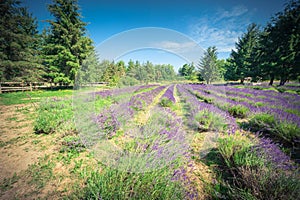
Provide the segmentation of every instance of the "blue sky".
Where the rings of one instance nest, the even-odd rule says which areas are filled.
[[[104,42],[112,39],[114,35],[133,29],[145,27],[158,27],[176,31],[180,34],[184,34],[204,49],[213,45],[217,47],[219,58],[228,58],[237,40],[246,29],[249,24],[253,22],[263,26],[278,12],[283,10],[286,0],[275,0],[271,1],[257,0],[248,1],[244,0],[175,0],[171,1],[159,0],[79,0],[79,3],[83,17],[83,21],[88,22],[87,33],[94,41],[95,45],[100,45]],[[137,59],[143,62],[149,60],[155,63],[171,63],[177,68],[186,62],[178,53],[170,50],[170,47],[183,48],[188,48],[190,43],[184,40],[169,40],[164,37],[158,39],[160,45],[151,46],[154,48],[137,49],[130,51],[123,55],[117,57],[126,61],[130,59]],[[40,29],[49,25],[43,20],[52,19],[46,7],[52,0],[25,0],[24,3],[39,21]],[[128,38],[129,41],[119,41],[119,43],[109,47],[112,51],[120,46],[125,46],[130,43],[135,43],[139,40],[148,40],[147,36],[143,35]],[[166,49],[166,45],[168,51],[162,51]]]

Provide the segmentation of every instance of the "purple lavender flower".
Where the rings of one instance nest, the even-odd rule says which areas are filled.
[[[259,157],[263,157],[276,168],[279,168],[285,170],[291,170],[296,168],[296,167],[291,160],[289,156],[288,156],[284,153],[281,150],[271,139],[261,137],[263,138],[259,138],[259,143],[258,145],[254,147],[254,149]]]
[[[168,88],[161,98],[161,99],[165,99],[164,98],[172,102],[172,103],[176,103],[176,101],[174,95],[174,89],[175,85],[172,85],[168,87]]]

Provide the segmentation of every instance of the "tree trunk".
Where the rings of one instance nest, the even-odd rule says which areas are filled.
[[[279,86],[283,86],[286,82],[287,80],[287,76],[284,75],[282,76],[281,77]]]
[[[272,86],[274,81],[274,77],[275,78],[273,74],[272,74],[270,78],[270,80],[269,85]]]
[[[240,83],[243,84],[244,84],[244,78],[241,78]]]
[[[284,78],[283,77],[280,81],[280,82],[279,86],[283,86],[285,84],[287,80]]]

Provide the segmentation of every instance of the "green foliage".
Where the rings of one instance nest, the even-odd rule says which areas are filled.
[[[83,143],[82,143],[80,138],[78,136],[74,136],[70,135],[72,136],[67,136],[63,138],[62,145],[61,149],[60,150],[61,153],[66,152],[73,152],[78,153],[82,151],[85,147]]]
[[[34,124],[34,131],[37,133],[43,133],[48,134],[53,133],[57,131],[63,130],[66,131],[74,129],[74,125],[72,121],[72,101],[70,100],[60,100],[55,98],[53,99],[48,99],[40,104],[39,108],[37,112],[37,116],[35,121]]]
[[[111,63],[107,61],[105,64],[106,66],[102,68],[103,73],[101,77],[101,81],[108,82],[112,86],[117,86],[115,85],[121,86],[126,85],[124,86],[129,86],[141,84],[148,84],[149,82],[170,81],[175,79],[176,76],[173,65],[154,65],[148,61],[142,64],[136,60],[135,64],[131,59],[126,67],[123,61],[116,63],[113,62]]]
[[[28,171],[31,177],[29,181],[30,184],[32,184],[36,185],[39,189],[44,187],[47,183],[49,181],[53,179],[54,177],[53,172],[53,168],[54,168],[56,164],[51,160],[49,159],[49,155],[42,158],[40,158],[38,162],[29,166]]]
[[[245,118],[246,117],[249,110],[248,108],[239,104],[234,106],[229,106],[227,109],[230,114],[235,117],[241,118]]]
[[[122,77],[120,81],[119,86],[131,86],[138,85],[140,82],[136,79],[132,77],[126,76],[124,77]]]
[[[182,76],[186,79],[188,80],[195,81],[198,79],[194,64],[193,63],[191,64],[184,64],[181,68],[180,67],[178,71],[180,76]]]
[[[105,60],[100,63],[99,62],[98,57],[95,51],[93,49],[92,52],[84,59],[80,68],[76,76],[76,84],[85,84],[97,82],[101,82],[102,81],[101,78],[103,75],[104,70],[108,61]]]
[[[85,29],[86,23],[81,21],[81,16],[79,12],[79,7],[76,0],[54,0],[52,4],[48,6],[49,12],[53,15],[54,19],[48,21],[51,26],[49,31],[47,35],[44,35],[44,42],[43,51],[44,59],[46,66],[47,70],[47,74],[46,78],[52,82],[69,84],[73,82],[81,64],[83,64],[83,60],[90,54],[93,49],[92,44],[92,40],[85,35]]]
[[[213,103],[215,99],[213,98],[202,95],[200,93],[196,92],[192,92],[196,97],[202,100],[206,103],[212,104]]]
[[[110,63],[105,69],[105,71],[104,71],[101,79],[105,82],[107,82],[112,86],[116,86],[119,82],[121,78],[125,75],[125,65],[123,61],[119,61],[119,62],[115,64],[114,62]]]
[[[173,104],[173,102],[167,98],[162,98],[160,102],[160,105],[163,107],[171,107]]]
[[[100,172],[92,172],[91,176],[87,179],[86,186],[83,191],[80,195],[82,199],[101,199],[105,200],[114,199],[144,199],[148,200],[153,199],[182,199],[184,195],[182,186],[178,182],[170,180],[170,173],[169,169],[162,169],[156,170],[152,172],[138,173],[132,173],[128,172],[120,171],[106,167]]]
[[[43,74],[43,67],[41,64],[39,53],[39,42],[40,38],[38,34],[37,27],[37,20],[28,12],[27,8],[21,6],[20,1],[14,0],[4,1],[0,2],[0,81],[40,81]]]
[[[244,187],[238,186],[238,184],[232,185],[227,184],[229,191],[227,192],[229,200],[230,199],[238,200],[243,199],[247,200],[250,199],[288,199],[290,200],[297,199],[300,194],[300,182],[298,177],[297,179],[297,172],[287,173],[269,168],[261,168],[263,167],[257,169],[243,166],[238,168],[240,176],[239,184]]]
[[[273,136],[277,137],[286,142],[290,143],[293,146],[298,144],[294,144],[296,143],[300,143],[296,141],[298,140],[296,139],[300,137],[300,130],[298,126],[296,124],[290,123],[286,121],[282,121],[276,120],[274,116],[269,114],[263,113],[258,113],[260,114],[256,114],[250,119],[249,123],[249,127],[250,127],[254,130],[258,131],[270,132],[274,134]]]
[[[251,151],[251,147],[254,145],[252,141],[246,137],[241,135],[240,133],[236,133],[236,135],[232,135],[226,136],[219,138],[218,143],[218,149],[222,156],[227,166],[227,167],[232,168],[230,167],[247,166],[251,167],[258,166],[264,166],[264,162],[262,158],[257,157],[253,151]]]
[[[300,73],[299,62],[300,64],[300,48],[299,31],[300,25],[299,20],[300,3],[296,0],[291,0],[286,6],[283,11],[276,14],[261,32],[256,25],[252,23],[248,28],[247,32],[241,36],[236,44],[236,51],[232,51],[231,56],[228,60],[229,65],[226,66],[225,79],[228,80],[235,80],[240,79],[243,84],[243,82],[245,77],[252,77],[252,81],[263,80],[270,80],[269,84],[272,85],[276,78],[280,79],[280,85],[284,85],[287,80],[296,80]]]
[[[226,130],[227,126],[223,117],[209,111],[205,109],[201,111],[195,116],[195,121],[200,131],[206,131],[210,130],[211,131],[215,131],[222,132]]]
[[[204,55],[200,61],[199,65],[198,67],[201,75],[205,81],[209,84],[213,81],[218,80],[220,77],[220,70],[217,63],[217,50],[215,46],[211,47],[208,47],[208,48],[204,54]]]
[[[0,185],[0,190],[1,192],[0,195],[3,191],[4,192],[12,188],[13,188],[13,184],[17,182],[18,181],[20,177],[16,175],[18,174],[14,173],[14,175],[10,178],[3,178],[5,179],[1,180]]]
[[[286,6],[283,12],[277,13],[268,24],[265,29],[265,33],[261,40],[262,46],[262,52],[261,61],[267,66],[265,72],[272,77],[280,77],[280,85],[284,85],[288,79],[297,79],[300,73],[299,63],[300,59],[299,30],[300,26],[299,20],[300,2],[296,0],[291,0]]]
[[[293,199],[300,195],[299,194],[300,182],[298,178],[297,171],[287,173],[280,170],[273,169],[271,165],[266,165],[265,159],[262,155],[258,157],[252,149],[255,143],[245,136],[239,133],[225,136],[219,139],[218,144],[218,150],[222,156],[223,159],[230,174],[229,178],[227,174],[228,181],[222,184],[227,190],[225,195],[230,199]]]
[[[256,51],[256,48],[258,44],[258,40],[260,32],[256,24],[252,24],[250,25],[249,25],[246,33],[241,36],[236,44],[236,51],[232,51],[231,56],[230,62],[229,62],[231,66],[230,66],[226,69],[231,70],[233,70],[233,72],[228,72],[227,74],[227,78],[231,78],[235,80],[240,79],[242,84],[244,82],[244,78],[247,77],[256,77],[260,75],[260,72],[258,66],[254,65],[254,59]]]

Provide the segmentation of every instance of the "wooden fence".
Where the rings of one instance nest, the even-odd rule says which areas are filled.
[[[41,89],[47,89],[65,87],[69,87],[71,86],[63,85],[55,85],[54,83],[42,82],[0,82],[0,93],[6,92],[23,91],[31,91]],[[92,83],[89,83],[84,85],[85,87],[96,86],[102,86],[108,84],[105,82],[96,82]]]

